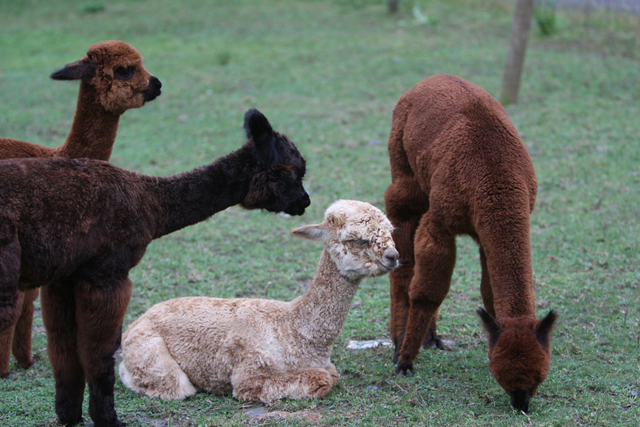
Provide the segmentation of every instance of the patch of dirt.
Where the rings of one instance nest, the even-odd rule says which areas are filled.
[[[304,410],[295,412],[277,411],[267,412],[265,408],[257,408],[245,413],[249,418],[248,425],[260,425],[266,422],[282,420],[294,418],[300,418],[307,422],[314,423],[320,421],[322,416],[319,412],[311,410]]]

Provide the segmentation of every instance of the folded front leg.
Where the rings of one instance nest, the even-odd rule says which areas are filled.
[[[236,374],[232,375],[233,396],[239,400],[246,401],[260,401],[266,403],[283,398],[294,399],[321,398],[326,396],[337,382],[339,377],[334,365],[330,364],[326,369],[320,368],[309,369],[293,374],[266,376],[245,376]]]

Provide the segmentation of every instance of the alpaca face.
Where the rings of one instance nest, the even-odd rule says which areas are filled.
[[[511,404],[514,408],[527,412],[530,398],[534,397],[540,384],[546,379],[550,366],[550,332],[556,317],[552,311],[541,321],[529,318],[508,318],[498,321],[485,312],[479,313],[489,333],[489,366],[492,374],[500,385],[511,398]]]
[[[378,276],[388,273],[397,266],[399,256],[391,235],[393,227],[388,219],[380,210],[369,204],[363,202],[342,200],[335,203],[327,210],[323,224],[330,233],[330,238],[325,241],[325,247],[341,273],[352,280],[364,277]]]
[[[301,183],[305,173],[305,167],[303,163],[297,162],[297,165],[288,164],[279,166],[270,171],[265,171],[265,178],[268,183],[266,190],[263,195],[264,209],[273,212],[282,212],[292,215],[302,215],[307,207],[310,205],[310,199],[308,194]]]
[[[161,83],[157,78],[147,71],[143,65],[143,58],[135,48],[123,42],[117,41],[106,41],[92,45],[87,54],[90,61],[96,65],[96,76],[90,81],[99,90],[102,104],[106,110],[118,115],[129,109],[142,107],[145,103],[154,99],[161,94]]]
[[[105,110],[117,115],[122,115],[128,109],[141,107],[161,94],[161,82],[144,68],[142,56],[135,48],[122,41],[111,40],[97,43],[90,46],[87,56],[80,60],[67,66],[51,75],[52,79],[63,80],[82,80],[96,89],[100,102]]]
[[[254,155],[256,159],[257,168],[251,180],[249,191],[241,205],[247,209],[263,209],[273,212],[282,212],[292,215],[302,215],[310,203],[310,198],[303,186],[303,179],[306,172],[306,162],[292,142],[284,135],[273,131],[266,117],[253,108],[245,114],[245,129],[254,147]]]

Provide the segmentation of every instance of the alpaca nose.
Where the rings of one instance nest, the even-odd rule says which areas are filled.
[[[383,254],[383,258],[385,262],[385,264],[392,266],[392,268],[396,268],[397,262],[399,258],[399,254],[397,250],[395,248],[391,247],[386,249]]]
[[[160,80],[156,77],[155,76],[151,76],[149,80],[149,86],[159,90],[162,88],[162,84]]]
[[[530,393],[527,391],[518,389],[511,392],[511,404],[515,409],[520,410],[528,414],[528,410],[530,398]]]
[[[160,80],[154,76],[149,77],[148,87],[143,91],[144,102],[149,102],[153,100],[157,97],[161,95],[161,90],[162,84]]]

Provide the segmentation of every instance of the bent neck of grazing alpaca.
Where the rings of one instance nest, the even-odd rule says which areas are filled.
[[[155,178],[147,191],[156,193],[160,206],[160,214],[157,238],[205,220],[214,214],[242,202],[247,196],[252,178],[257,170],[258,164],[253,155],[253,146],[247,142],[242,148],[218,159],[212,163],[184,173],[162,178]]]
[[[57,156],[72,158],[80,158],[84,157],[101,160],[109,160],[116,137],[120,116],[107,111],[100,102],[98,91],[88,83],[81,82],[76,110],[71,130],[64,143],[57,150]]]
[[[323,250],[315,275],[307,291],[301,296],[291,301],[293,316],[298,321],[297,330],[315,348],[325,348],[329,351],[335,340],[341,331],[362,278],[352,280],[342,275],[326,250]]]
[[[484,244],[483,249],[486,255],[486,261],[491,284],[494,310],[497,318],[504,318],[535,317],[535,301],[533,279],[533,272],[531,260],[531,248],[529,232],[529,220],[526,216],[520,222],[514,221],[510,222],[504,221],[501,225],[502,235],[509,238],[499,240],[497,244]],[[489,242],[489,237],[484,239]]]

